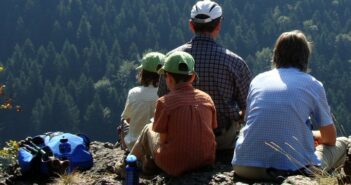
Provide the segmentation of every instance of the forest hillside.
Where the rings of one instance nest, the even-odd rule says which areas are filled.
[[[116,141],[115,127],[119,120],[123,109],[128,89],[136,85],[135,68],[144,52],[152,50],[166,52],[191,39],[192,34],[188,28],[188,22],[191,7],[196,1],[180,0],[106,0],[102,1],[88,0],[2,0],[0,4],[0,65],[4,68],[0,74],[0,85],[5,85],[5,95],[0,97],[0,103],[11,99],[14,105],[20,105],[20,109],[0,109],[0,144],[9,139],[22,139],[27,136],[58,130],[77,133],[82,132],[90,136],[92,140]],[[270,69],[270,60],[275,39],[283,32],[298,29],[303,31],[314,44],[310,67],[312,75],[324,83],[331,109],[339,124],[344,124],[339,129],[339,134],[351,134],[351,0],[300,0],[296,1],[256,0],[247,1],[239,0],[217,0],[223,6],[224,18],[219,43],[243,57],[254,74]]]

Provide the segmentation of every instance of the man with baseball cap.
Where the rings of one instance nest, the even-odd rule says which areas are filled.
[[[223,18],[222,8],[215,2],[208,0],[198,1],[192,8],[190,16],[189,25],[195,35],[191,41],[171,51],[184,51],[191,54],[194,58],[196,62],[195,66],[199,79],[193,86],[209,94],[212,98],[215,104],[217,112],[217,118],[218,128],[214,130],[216,136],[217,146],[217,150],[229,152],[228,156],[228,164],[231,158],[234,145],[240,122],[245,112],[248,89],[251,78],[251,73],[242,58],[229,50],[217,44],[214,39],[219,35]],[[164,80],[161,76],[158,92],[159,97],[165,95],[168,91]]]
[[[154,122],[145,126],[130,153],[138,158],[142,162],[143,172],[149,173],[157,167],[161,169],[170,175],[177,176],[200,167],[214,164],[215,159],[216,143],[213,129],[217,127],[215,106],[210,96],[201,90],[195,89],[192,85],[196,75],[194,68],[195,62],[192,56],[185,52],[177,51],[167,55],[164,66],[158,72],[165,76],[166,83],[171,92],[166,95],[159,98],[156,104],[156,109],[154,117]]]

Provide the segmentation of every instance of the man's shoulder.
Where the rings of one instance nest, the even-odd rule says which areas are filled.
[[[186,50],[190,49],[191,45],[191,43],[187,42],[188,43],[184,43],[184,44],[177,47],[168,52],[167,55],[176,51],[188,51]]]
[[[223,55],[226,59],[226,61],[233,61],[238,63],[245,64],[245,63],[242,57],[230,50],[226,48],[221,48],[220,50],[222,54],[222,57]]]
[[[230,58],[234,60],[236,60],[245,61],[239,55],[232,51],[222,46],[216,42],[214,41],[215,42],[210,42],[212,43],[211,48],[215,50],[214,53],[216,53],[226,57]],[[169,52],[168,53],[168,54],[173,52],[176,51],[181,51],[190,52],[189,49],[191,49],[193,44],[195,43],[191,42],[187,42],[175,48]],[[196,52],[196,49],[194,49],[193,52]],[[202,46],[201,48],[203,48]]]

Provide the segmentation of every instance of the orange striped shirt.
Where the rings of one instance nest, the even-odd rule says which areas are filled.
[[[177,176],[185,172],[207,165],[213,164],[215,160],[216,141],[212,130],[217,127],[216,112],[214,104],[210,96],[203,91],[193,88],[191,84],[187,83],[178,84],[175,91],[172,91],[166,95],[158,99],[155,114],[153,128],[154,131],[160,133],[166,133],[167,139],[165,144],[161,144],[159,149],[155,153],[155,162],[160,168],[170,175]]]

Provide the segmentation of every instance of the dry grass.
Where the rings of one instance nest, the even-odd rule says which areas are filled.
[[[77,172],[72,172],[74,173],[66,174],[59,175],[59,177],[54,180],[53,185],[76,185],[85,184],[85,181],[81,174],[80,174]]]
[[[312,174],[313,174],[314,179],[321,185],[342,185],[351,184],[350,181],[350,177],[346,176],[343,172],[343,171],[341,167],[334,169],[332,173],[329,173],[323,169],[317,167],[311,166],[313,167],[305,168],[306,172],[307,171]],[[301,164],[301,162],[292,157],[292,155],[282,149],[280,146],[273,142],[266,142],[265,144],[272,148],[274,150],[287,157],[290,161],[294,162],[297,166],[303,166],[301,167],[305,166]],[[284,144],[288,145],[291,149],[292,147],[293,151],[297,152],[292,146],[287,143]]]
[[[319,177],[318,179],[317,177],[318,184],[323,185],[337,185],[339,184],[338,179],[339,178],[333,177]]]
[[[342,171],[341,167],[334,170],[331,174],[320,168],[312,166],[313,167],[305,168],[306,172],[312,173],[314,177],[318,184],[323,185],[341,185],[350,184],[348,179]],[[296,165],[301,167],[305,167],[304,166],[301,162],[297,160],[290,154],[277,144],[273,142],[265,142],[265,144],[277,152],[285,156]],[[290,144],[286,143],[285,144],[294,151],[298,153],[298,155],[303,156],[297,152]]]
[[[351,184],[351,177],[345,175],[341,167],[340,167],[336,169],[331,173],[329,173],[324,170],[320,168],[315,167],[311,167],[313,168],[305,169],[306,171],[310,171],[314,176],[318,183],[318,184],[323,185],[340,185]],[[295,164],[298,166],[303,167],[304,165],[299,161],[292,157],[292,155],[282,149],[280,146],[273,142],[265,142],[265,144],[277,152],[285,156]],[[346,136],[346,132],[342,124],[339,123],[336,118],[332,113],[332,117],[337,129],[337,132],[343,136]],[[302,155],[297,152],[289,143],[285,143],[287,146],[297,153],[297,155],[302,156]],[[295,142],[300,142],[296,139],[298,138],[292,137],[297,141]]]

